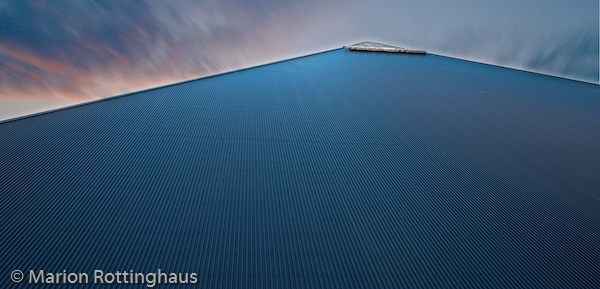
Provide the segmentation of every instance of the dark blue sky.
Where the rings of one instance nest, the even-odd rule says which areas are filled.
[[[274,61],[368,40],[409,48],[423,49],[433,53],[598,83],[599,62],[598,1],[493,1],[469,0],[447,1],[435,0],[413,1],[337,1],[296,0],[260,1],[153,1],[36,1],[21,0],[0,2],[0,120],[62,106]]]

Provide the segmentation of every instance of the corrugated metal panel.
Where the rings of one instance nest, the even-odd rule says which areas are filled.
[[[0,124],[0,256],[1,288],[28,287],[10,282],[9,275],[14,269],[80,272],[130,270],[147,273],[158,271],[197,273],[201,288],[496,288],[598,288],[600,283],[600,88],[595,85],[438,56],[358,52],[339,50],[157,89],[33,117]]]

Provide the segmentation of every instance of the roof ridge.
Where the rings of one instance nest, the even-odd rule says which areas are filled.
[[[426,54],[427,52],[423,50],[413,50],[395,46],[384,44],[369,41],[365,41],[353,45],[345,46],[343,47],[348,50],[367,51],[385,52],[398,53],[409,53],[422,54]]]
[[[205,79],[237,72],[261,67],[284,62],[334,51],[344,48],[336,48],[327,50],[290,58],[267,63],[249,67],[239,69],[196,78],[168,84],[161,86],[126,93],[114,96],[111,96],[77,104],[72,105],[26,115],[16,117],[4,120],[0,120],[0,125],[20,120],[22,120],[51,113],[62,111],[74,108],[80,107],[105,101],[133,95],[154,90],[160,89],[182,84],[201,80]]]

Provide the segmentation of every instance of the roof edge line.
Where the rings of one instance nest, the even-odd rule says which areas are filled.
[[[90,101],[72,105],[26,115],[16,117],[4,120],[0,120],[0,125],[16,121],[66,110],[79,107],[101,102],[114,99],[159,89],[177,85],[201,80],[214,77],[238,72],[270,65],[312,56],[337,50],[344,49],[343,47],[341,48],[336,48],[318,52],[300,56],[290,58],[253,66],[206,76],[201,77],[168,84],[165,85],[141,90],[113,96],[106,97]]]
[[[434,53],[429,53],[427,54],[448,58],[464,61],[487,65],[506,69],[529,73],[546,76],[572,81],[578,82],[586,84],[590,84],[598,86],[600,86],[600,82],[597,83],[588,81],[570,78],[538,72],[525,70],[523,69],[505,66],[473,60],[465,59],[452,56],[445,55]]]

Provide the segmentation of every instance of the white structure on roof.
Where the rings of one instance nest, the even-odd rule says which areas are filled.
[[[418,50],[410,50],[405,48],[399,47],[383,44],[367,41],[359,43],[352,45],[344,46],[345,49],[353,50],[368,51],[373,51],[401,53],[409,53],[426,54],[426,51]]]

